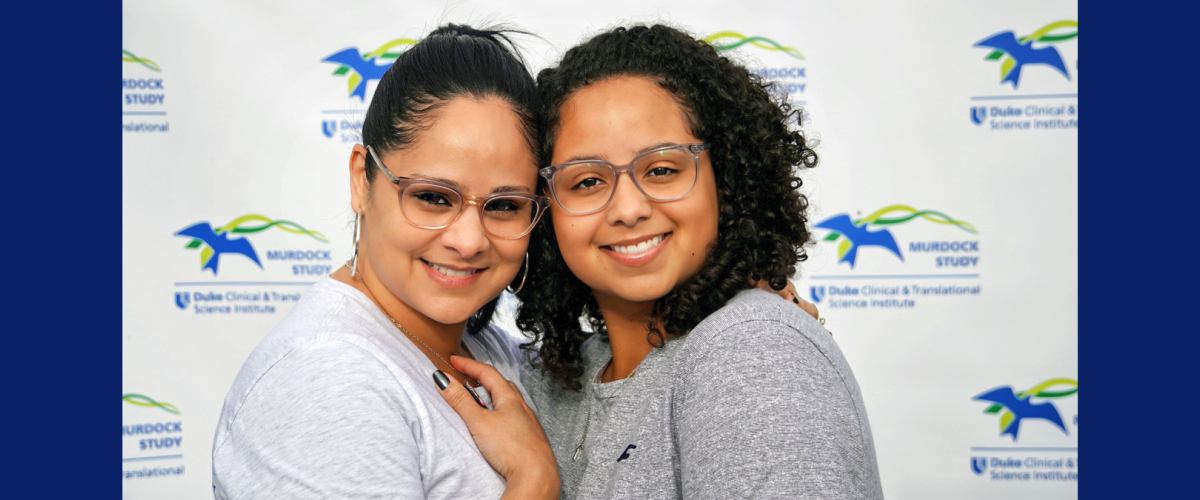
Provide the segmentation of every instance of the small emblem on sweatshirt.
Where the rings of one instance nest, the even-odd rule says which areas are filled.
[[[617,462],[630,458],[629,451],[638,447],[633,444],[627,445],[627,447],[619,457],[617,460]]]

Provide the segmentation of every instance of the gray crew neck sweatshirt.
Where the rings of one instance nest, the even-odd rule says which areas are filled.
[[[611,359],[611,347],[595,335],[582,348],[585,370],[582,391],[567,391],[539,374],[527,374],[526,384],[559,464],[563,498],[799,498],[866,499],[883,498],[871,432],[857,382],[835,342],[821,325],[795,305],[769,292],[747,289],[688,333],[649,353],[629,379],[599,384],[597,375]],[[571,460],[583,435],[588,412],[592,412],[583,451],[577,460]]]

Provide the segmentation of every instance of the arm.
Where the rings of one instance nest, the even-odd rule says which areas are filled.
[[[262,376],[241,405],[231,425],[229,437],[214,449],[214,475],[229,498],[424,498],[415,432],[420,428],[408,423],[413,411],[407,399],[397,397],[396,388],[385,383],[394,376],[372,356],[350,344],[332,342],[322,347],[290,353]]]
[[[680,385],[675,414],[684,498],[817,498],[840,499],[875,498],[878,484],[873,447],[853,377],[845,378],[837,366],[846,366],[832,341],[814,321],[806,318],[807,335],[779,319],[744,321],[720,331],[692,332],[704,336],[692,340],[689,351],[679,353]]]

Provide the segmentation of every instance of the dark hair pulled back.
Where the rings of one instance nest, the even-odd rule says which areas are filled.
[[[538,76],[542,123],[541,165],[548,165],[553,153],[562,106],[573,93],[589,85],[614,77],[633,76],[650,78],[668,91],[683,108],[693,135],[713,145],[709,152],[716,182],[719,207],[717,239],[707,251],[705,264],[696,275],[655,301],[646,339],[658,348],[665,344],[666,332],[674,336],[684,335],[747,286],[747,277],[764,278],[774,289],[783,289],[798,263],[807,257],[803,247],[810,237],[806,219],[807,199],[797,191],[802,184],[795,167],[812,168],[818,158],[802,134],[791,125],[799,123],[801,113],[782,98],[772,97],[770,83],[718,53],[713,47],[677,29],[662,25],[613,28],[569,50],[557,66],[541,71]],[[530,269],[517,317],[517,326],[533,335],[533,342],[521,346],[528,351],[536,351],[535,366],[568,389],[580,389],[583,370],[580,348],[590,335],[583,330],[580,319],[585,316],[593,331],[608,340],[604,320],[590,288],[572,274],[560,254],[549,213],[534,230],[529,249]]]
[[[479,29],[457,24],[447,24],[434,30],[419,42],[400,55],[379,81],[363,122],[362,135],[363,143],[370,146],[381,156],[396,150],[402,150],[413,144],[436,117],[437,110],[455,98],[499,98],[505,101],[520,118],[528,145],[533,152],[538,150],[535,115],[538,105],[536,85],[510,35],[526,33],[499,27]],[[475,334],[489,323],[499,298],[487,303],[467,321],[467,333]],[[365,160],[368,183],[373,183],[378,169],[369,154]]]

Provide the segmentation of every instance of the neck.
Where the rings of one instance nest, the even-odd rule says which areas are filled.
[[[378,308],[397,322],[409,333],[398,331],[398,335],[411,342],[440,370],[453,379],[462,381],[458,373],[447,363],[451,354],[464,355],[460,347],[466,322],[451,324],[440,323],[419,312],[393,295],[371,270],[365,259],[360,258],[358,263],[360,270],[355,276],[351,276],[350,270],[344,266],[333,273],[332,277],[357,289],[373,301]]]
[[[602,383],[628,378],[654,347],[648,340],[648,324],[653,308],[653,301],[641,303],[627,301],[620,298],[602,294],[595,294],[596,298],[605,322],[612,351],[612,361],[601,377]]]

